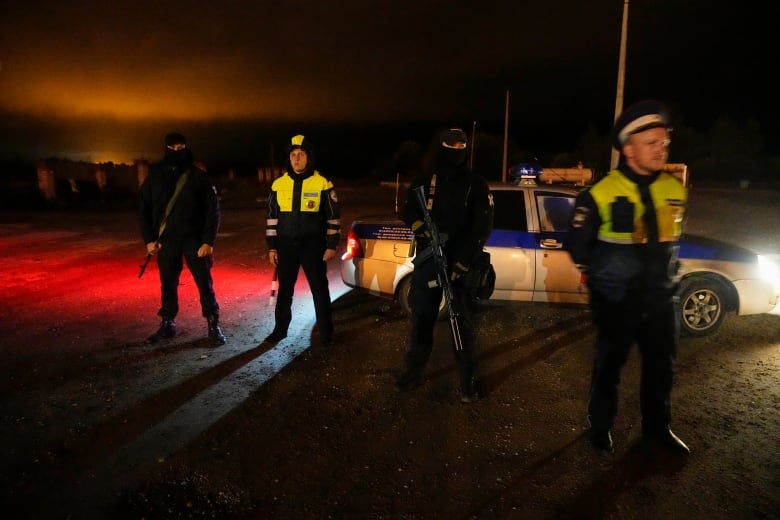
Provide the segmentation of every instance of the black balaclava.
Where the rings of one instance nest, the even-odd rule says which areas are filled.
[[[438,156],[440,165],[446,167],[456,168],[464,165],[468,156],[468,151],[467,147],[468,139],[464,131],[458,128],[451,128],[442,131],[439,136],[440,147]],[[461,143],[467,145],[462,148],[456,148],[456,143]]]
[[[186,147],[177,151],[167,147],[177,144],[182,144],[186,146],[186,139],[181,133],[172,132],[165,136],[165,147],[164,161],[170,166],[175,169],[177,173],[186,170],[192,165],[193,159],[191,151]]]
[[[443,162],[444,163],[449,166],[456,167],[463,165],[466,161],[467,157],[467,149],[452,149],[442,148],[440,155]]]

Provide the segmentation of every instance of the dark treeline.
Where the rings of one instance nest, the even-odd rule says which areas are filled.
[[[348,127],[332,125],[289,126],[253,132],[251,128],[219,133],[211,139],[206,128],[198,128],[193,133],[195,158],[203,161],[214,179],[234,178],[263,180],[257,170],[270,167],[284,168],[286,161],[286,146],[292,133],[305,133],[314,145],[318,168],[331,177],[346,180],[394,180],[398,174],[404,175],[409,149],[425,152],[441,124],[416,122]],[[760,126],[753,120],[740,122],[730,118],[721,118],[707,131],[698,131],[681,123],[675,123],[669,162],[687,164],[694,184],[709,181],[734,185],[748,181],[754,185],[778,185],[780,177],[780,153],[766,146]],[[584,167],[591,168],[598,177],[608,170],[611,156],[611,142],[607,130],[585,127],[578,136],[570,136],[564,150],[556,150],[546,146],[534,130],[526,128],[510,129],[507,151],[507,167],[522,162],[538,162],[542,167],[569,168],[581,163]],[[135,179],[135,166],[109,163],[98,165],[55,157],[45,158],[55,172],[61,199],[81,200],[98,199],[106,202],[133,204],[136,186],[129,179]],[[0,159],[0,187],[3,207],[28,207],[39,204],[37,168],[41,158]],[[504,141],[502,124],[456,123],[470,134],[475,130],[473,165],[489,180],[494,181],[502,179]],[[95,190],[95,171],[102,168],[108,180],[108,189]],[[76,179],[80,193],[74,193],[69,179]],[[145,158],[153,163],[158,157]]]
[[[242,178],[256,176],[258,166],[284,166],[286,162],[286,146],[290,136],[296,133],[307,134],[316,149],[316,159],[319,169],[333,177],[347,179],[393,179],[400,169],[395,160],[402,148],[414,143],[424,151],[437,131],[444,126],[440,123],[401,122],[383,125],[368,125],[349,127],[330,125],[291,126],[282,130],[262,132],[240,139],[228,136],[233,146],[228,156],[209,152],[209,141],[204,138],[195,153],[209,164],[209,171],[216,175],[225,175],[231,169]],[[669,162],[687,163],[695,178],[717,181],[748,179],[758,182],[772,182],[780,173],[780,150],[770,148],[771,142],[765,141],[761,128],[755,120],[740,121],[726,117],[717,120],[709,130],[697,130],[675,121]],[[600,174],[608,170],[611,156],[611,143],[608,130],[586,126],[557,132],[551,128],[509,128],[507,165],[536,160],[544,167],[573,167],[580,163]],[[504,140],[502,122],[486,123],[456,120],[453,125],[462,127],[470,134],[476,129],[474,165],[488,180],[501,180]],[[220,138],[213,142],[214,151],[226,149]],[[563,143],[556,148],[550,142]]]

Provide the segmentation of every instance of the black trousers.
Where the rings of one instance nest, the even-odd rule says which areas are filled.
[[[302,240],[292,240],[279,238],[277,242],[278,254],[278,288],[275,312],[275,330],[286,332],[292,319],[291,310],[295,286],[301,267],[305,275],[312,294],[317,324],[321,335],[329,338],[333,333],[331,302],[327,274],[327,263],[322,259],[326,248],[324,238],[319,237]]]
[[[633,343],[638,345],[641,363],[640,403],[642,418],[642,433],[650,435],[659,432],[668,427],[671,420],[670,396],[673,383],[673,374],[679,336],[679,303],[676,299],[655,303],[651,306],[642,305],[640,297],[626,299],[620,302],[612,302],[595,292],[591,292],[591,303],[594,322],[598,330],[588,406],[588,416],[592,429],[602,431],[610,430],[617,412],[620,375]]]
[[[438,319],[439,308],[442,297],[442,288],[431,283],[436,280],[437,268],[432,258],[413,270],[409,299],[410,306],[412,311],[411,324],[410,347],[405,356],[407,370],[422,372],[431,354],[434,341],[434,329]],[[473,311],[470,298],[462,283],[462,279],[452,283],[454,303],[463,349],[457,350],[452,336],[452,346],[453,354],[459,369],[462,382],[473,376],[476,369],[476,363],[473,354],[476,340],[473,319]]]
[[[178,288],[183,267],[183,260],[186,260],[187,266],[193,277],[199,293],[202,316],[219,315],[219,306],[214,293],[211,271],[213,260],[211,256],[198,257],[197,252],[202,244],[200,236],[187,236],[185,237],[165,237],[161,248],[157,255],[157,261],[159,269],[161,285],[161,307],[158,312],[159,316],[170,318],[176,317],[179,310],[178,295]]]

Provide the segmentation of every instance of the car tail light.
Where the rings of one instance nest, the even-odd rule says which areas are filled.
[[[357,236],[354,230],[350,230],[347,236],[346,247],[346,251],[342,257],[342,261],[350,258],[362,258],[364,255],[360,241]]]

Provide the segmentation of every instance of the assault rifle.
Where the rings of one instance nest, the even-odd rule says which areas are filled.
[[[448,276],[447,267],[447,259],[443,251],[443,244],[437,228],[431,217],[427,207],[424,186],[420,186],[413,189],[414,195],[421,209],[425,225],[431,236],[431,240],[430,252],[426,251],[427,254],[421,255],[421,261],[431,255],[437,266],[437,283],[442,289],[447,307],[448,313],[454,344],[456,350],[463,350],[463,345],[458,322],[458,314],[454,305],[454,298],[451,284]]]
[[[147,253],[143,264],[139,266],[140,268],[139,275],[138,273],[138,278],[142,277],[151,259],[152,255],[151,253]]]
[[[153,255],[153,253],[149,252],[147,252],[144,263],[143,264],[139,266],[140,270],[138,276],[139,280],[142,277]],[[156,246],[159,247],[159,239],[155,243]],[[162,226],[160,231],[164,230],[164,226]]]

